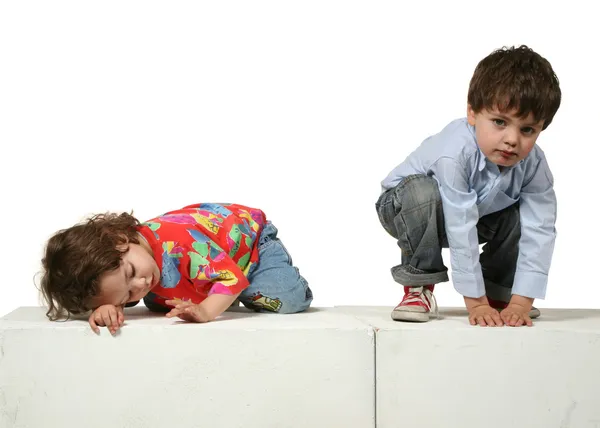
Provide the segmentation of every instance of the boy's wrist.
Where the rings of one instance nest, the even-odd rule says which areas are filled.
[[[483,296],[478,298],[474,298],[463,296],[466,308],[469,311],[479,306],[485,305],[489,305],[489,303],[487,299],[487,296]]]
[[[535,299],[519,295],[513,294],[510,300],[509,304],[512,305],[517,305],[523,307],[528,311],[532,308],[534,300]]]

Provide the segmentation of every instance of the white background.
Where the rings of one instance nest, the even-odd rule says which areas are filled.
[[[133,210],[141,221],[190,203],[228,201],[262,208],[280,230],[280,236],[315,293],[314,306],[341,304],[394,306],[402,296],[401,287],[393,282],[389,269],[401,259],[395,241],[380,227],[374,207],[383,177],[427,136],[437,132],[448,122],[465,114],[468,83],[478,61],[501,45],[528,44],[551,62],[561,82],[563,101],[555,120],[539,139],[553,170],[559,202],[556,247],[546,300],[535,303],[541,307],[600,307],[596,256],[598,236],[596,204],[599,107],[597,43],[600,38],[595,12],[585,2],[518,1],[488,2],[463,0],[443,3],[387,1],[188,1],[57,1],[0,3],[0,120],[1,168],[0,315],[20,306],[39,304],[33,276],[39,271],[44,242],[53,233],[95,212]],[[462,299],[448,282],[437,287],[438,302],[444,306],[462,305]]]

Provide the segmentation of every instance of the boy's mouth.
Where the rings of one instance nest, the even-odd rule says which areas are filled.
[[[506,158],[510,158],[511,157],[516,156],[516,153],[502,150],[499,151],[502,156]]]

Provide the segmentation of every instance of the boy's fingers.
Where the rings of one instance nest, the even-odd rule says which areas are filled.
[[[495,323],[492,318],[491,315],[487,314],[484,317],[484,318],[486,322],[487,326],[495,327]]]
[[[503,322],[500,316],[501,315],[496,312],[492,314],[492,318],[496,324],[496,326],[503,326],[504,323]]]
[[[477,319],[479,326],[483,326],[482,327],[486,326],[486,324],[484,318],[482,316],[478,316]]]
[[[510,321],[510,325],[515,327],[519,319],[519,316],[516,314],[512,314]]]
[[[523,315],[523,316],[519,321],[519,325],[522,326],[522,325],[531,326],[533,325],[531,318],[527,315]]]

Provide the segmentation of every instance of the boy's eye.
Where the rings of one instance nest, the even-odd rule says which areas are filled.
[[[132,278],[135,276],[136,270],[135,272],[135,268],[132,264],[131,267],[131,271],[130,278]]]
[[[493,119],[494,123],[498,126],[501,126],[505,125],[505,121],[501,119]]]
[[[521,129],[522,132],[526,134],[530,134],[534,133],[535,130],[531,127],[525,127]]]

